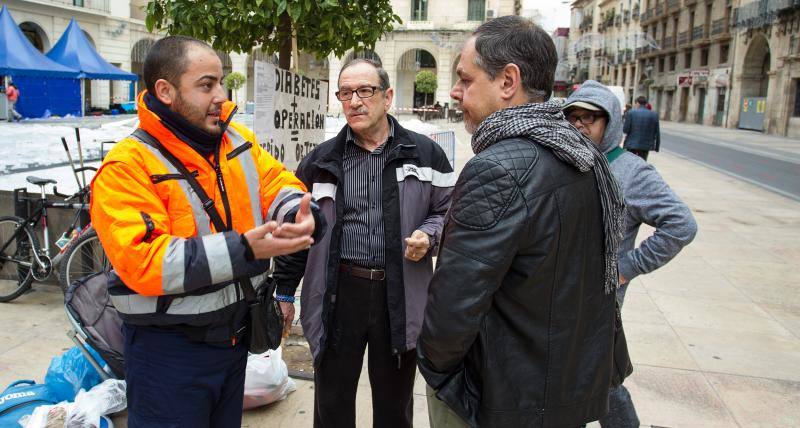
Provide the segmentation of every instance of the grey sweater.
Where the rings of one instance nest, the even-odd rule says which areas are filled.
[[[690,209],[669,187],[654,167],[632,153],[625,152],[610,163],[610,168],[618,183],[622,192],[626,206],[624,236],[619,249],[619,272],[628,282],[639,275],[648,273],[664,265],[677,255],[683,247],[693,240],[697,231],[697,225]],[[622,142],[622,118],[618,99],[604,86],[597,82],[588,80],[566,100],[566,104],[576,101],[588,102],[603,109],[609,117],[603,139],[599,149],[605,153],[612,151]],[[642,223],[655,227],[655,233],[636,247],[635,240]]]
[[[610,165],[611,170],[620,185],[626,205],[626,215],[624,229],[624,237],[619,250],[619,273],[629,281],[639,275],[648,273],[664,265],[678,254],[683,247],[692,241],[697,231],[697,226],[691,211],[666,183],[654,167],[630,152],[626,152],[614,160]],[[655,227],[655,233],[643,241],[636,249],[635,242],[639,228],[642,223]]]

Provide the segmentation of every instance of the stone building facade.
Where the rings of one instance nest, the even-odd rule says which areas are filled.
[[[641,21],[642,28],[647,37],[655,41],[655,46],[649,46],[642,50],[639,60],[640,67],[644,72],[641,80],[642,90],[662,119],[720,126],[725,123],[725,113],[730,102],[730,76],[733,57],[731,25],[732,5],[731,0],[712,0],[708,1],[688,0],[644,0],[644,10]]]
[[[342,58],[331,56],[320,61],[313,55],[301,52],[297,61],[298,69],[307,76],[330,81],[329,105],[333,114],[341,108],[333,95],[341,66],[354,56],[367,56],[379,59],[385,68],[396,91],[394,106],[398,112],[425,104],[425,98],[414,90],[414,77],[420,70],[429,70],[437,74],[437,93],[428,96],[427,103],[452,103],[449,93],[455,79],[454,72],[461,46],[470,33],[485,20],[500,16],[519,13],[521,4],[520,0],[395,0],[391,2],[395,12],[404,22],[378,41],[373,52],[350,52]],[[46,54],[64,32],[71,18],[75,18],[101,56],[121,69],[142,75],[144,61],[149,49],[163,34],[147,33],[144,20],[147,0],[9,0],[6,4],[22,30],[39,50]],[[247,83],[235,93],[229,90],[229,97],[241,104],[254,100],[254,61],[263,60],[276,62],[276,58],[255,49],[250,53],[243,54],[219,52],[225,74],[236,70],[247,77]],[[143,87],[142,82],[92,80],[86,82],[87,107],[108,108],[109,104],[132,100]]]
[[[454,103],[449,94],[456,79],[455,70],[462,44],[473,30],[487,19],[519,13],[521,2],[513,0],[395,0],[391,2],[395,12],[404,22],[377,42],[373,52],[350,52],[342,58],[329,57],[329,112],[336,113],[342,108],[333,95],[336,90],[336,82],[342,66],[357,55],[379,59],[387,72],[395,92],[393,106],[396,112],[407,112],[426,103],[424,94],[414,91],[414,78],[419,71],[426,70],[432,71],[437,77],[436,93],[427,97],[428,106],[438,101],[441,105]]]
[[[759,0],[751,2],[742,1],[733,11],[732,24],[735,33],[732,66],[732,81],[731,100],[726,123],[727,127],[745,127],[749,129],[762,130],[768,133],[800,138],[800,0]],[[752,117],[752,105],[756,107],[756,118]],[[753,100],[764,99],[759,102]]]

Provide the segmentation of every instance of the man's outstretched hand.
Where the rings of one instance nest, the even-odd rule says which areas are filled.
[[[266,259],[278,256],[291,254],[309,248],[313,243],[312,235],[315,227],[314,219],[310,209],[311,193],[306,193],[301,200],[298,212],[294,223],[286,223],[279,225],[274,220],[243,233],[251,248],[256,259]]]

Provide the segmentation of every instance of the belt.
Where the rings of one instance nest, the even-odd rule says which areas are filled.
[[[340,272],[345,273],[351,276],[375,281],[380,281],[385,279],[386,275],[385,270],[381,269],[373,269],[365,268],[353,265],[345,264],[340,264]]]

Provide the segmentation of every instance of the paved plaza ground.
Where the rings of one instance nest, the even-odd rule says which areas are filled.
[[[800,203],[668,153],[654,153],[650,159],[674,190],[692,208],[700,228],[696,240],[667,266],[651,274],[635,279],[629,288],[622,316],[635,369],[626,383],[631,392],[643,425],[663,427],[775,427],[800,425],[800,270]],[[0,387],[18,379],[42,380],[51,358],[72,345],[64,334],[68,327],[58,287],[37,285],[35,290],[8,304],[0,304]],[[297,380],[298,389],[283,402],[245,413],[243,427],[312,427],[313,417],[313,383]],[[359,385],[358,426],[372,426],[368,376],[364,372]],[[424,382],[419,377],[415,386],[415,427],[428,427]],[[720,129],[662,124],[665,129],[724,139],[736,144],[737,134],[714,136]],[[458,171],[471,155],[463,125],[440,124],[455,129],[459,140],[456,157]],[[763,141],[763,146],[784,144],[777,149],[798,154],[800,143],[781,139]],[[743,137],[741,144],[751,145],[761,141]],[[643,227],[639,238],[647,237],[653,229]],[[125,426],[124,417],[116,417],[117,426]]]

